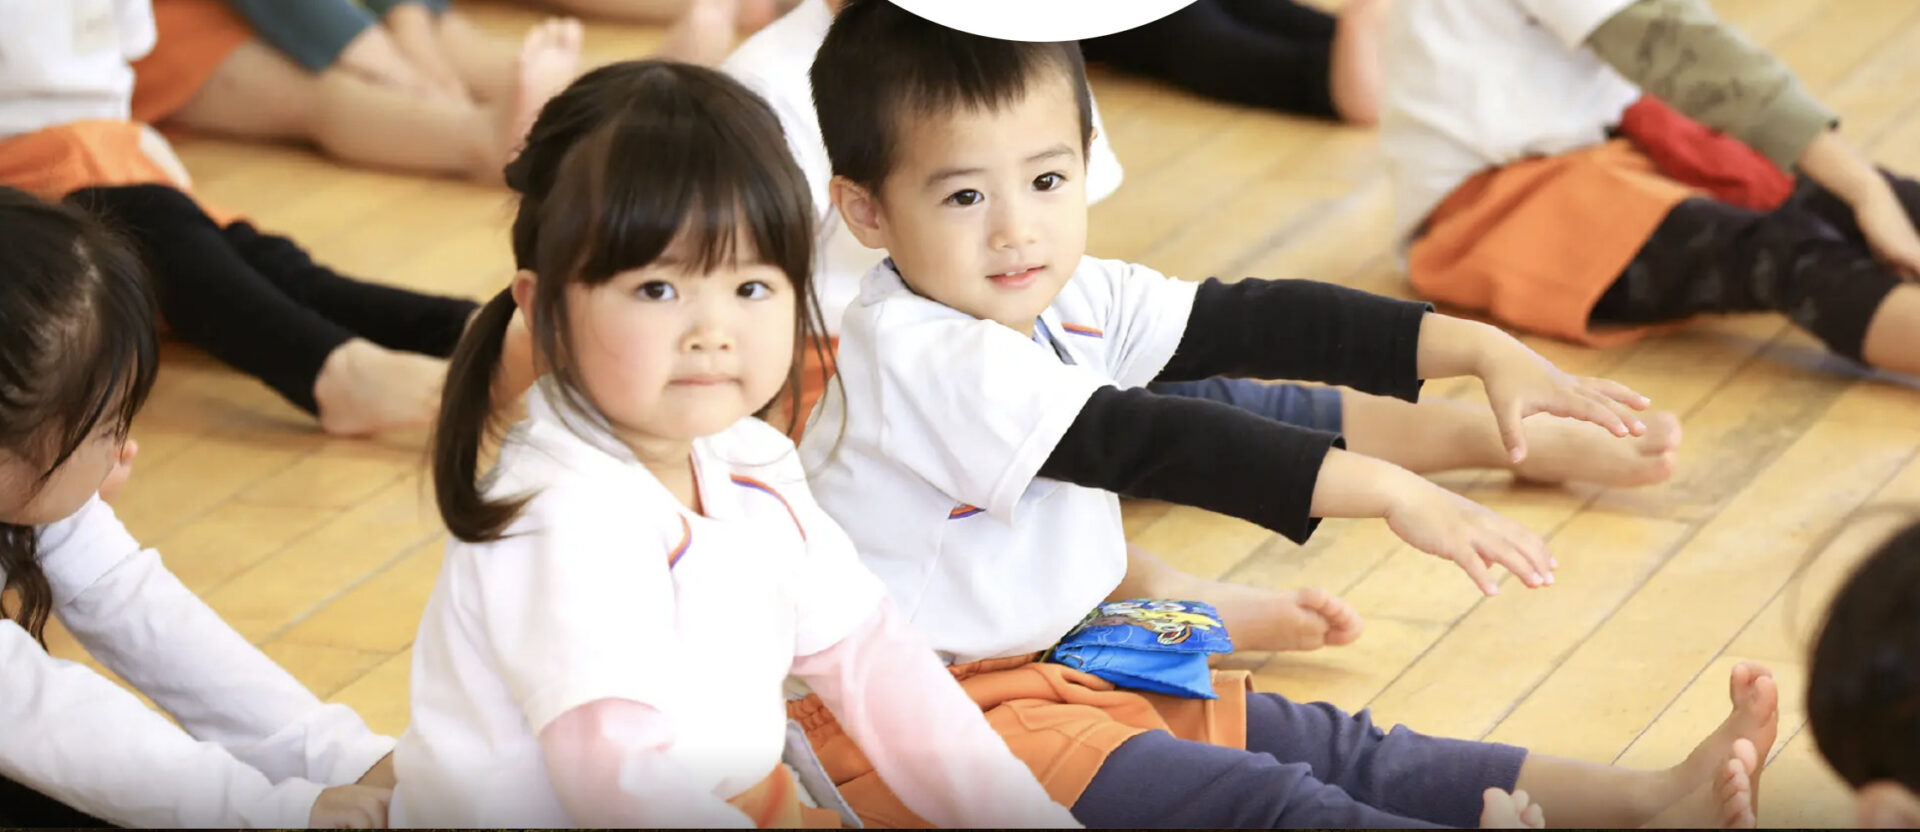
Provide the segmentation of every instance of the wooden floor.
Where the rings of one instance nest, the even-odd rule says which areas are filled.
[[[1430,733],[1520,743],[1542,752],[1649,767],[1675,761],[1724,714],[1727,669],[1738,660],[1764,660],[1781,678],[1785,712],[1760,820],[1770,826],[1847,824],[1843,789],[1818,760],[1801,712],[1807,636],[1836,580],[1889,526],[1885,516],[1828,541],[1828,532],[1862,505],[1920,498],[1920,394],[1845,374],[1775,316],[1720,321],[1612,353],[1534,342],[1564,368],[1621,379],[1685,416],[1682,471],[1666,486],[1632,492],[1518,487],[1504,473],[1442,477],[1443,482],[1546,533],[1563,567],[1555,588],[1480,598],[1453,567],[1400,545],[1380,522],[1328,522],[1305,548],[1247,524],[1180,507],[1130,505],[1127,518],[1136,541],[1197,573],[1275,587],[1315,585],[1345,594],[1369,619],[1358,644],[1312,654],[1244,657],[1265,687],[1301,699],[1325,699]],[[410,641],[441,556],[441,535],[421,478],[421,435],[373,441],[331,441],[269,391],[186,348],[170,344],[157,391],[134,431],[144,448],[134,480],[116,506],[129,527],[226,618],[325,698],[353,705],[383,732],[405,728]],[[1124,188],[1092,212],[1091,252],[1142,261],[1171,274],[1319,278],[1404,295],[1391,253],[1386,185],[1373,134],[1192,100],[1160,87],[1099,75],[1095,88],[1127,173]],[[185,138],[179,145],[205,196],[290,235],[345,272],[420,288],[479,296],[505,285],[507,198],[502,190],[343,168],[302,150]],[[1845,131],[1891,167],[1920,172],[1920,5],[1908,0],[1715,0],[1719,10],[1787,60],[1845,119]],[[638,54],[655,32],[594,25],[589,48],[602,57]],[[526,11],[482,5],[475,11],[505,32],[531,19]],[[1478,395],[1470,385],[1433,385],[1428,395]],[[71,638],[56,634],[56,652],[77,657]]]

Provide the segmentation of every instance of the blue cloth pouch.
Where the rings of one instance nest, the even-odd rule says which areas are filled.
[[[1087,672],[1123,688],[1192,698],[1217,699],[1212,687],[1208,655],[1233,651],[1229,634],[1212,606],[1199,602],[1137,599],[1103,603],[1089,614],[1053,648],[1047,660]]]

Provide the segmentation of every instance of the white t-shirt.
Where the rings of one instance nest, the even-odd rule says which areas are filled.
[[[298,681],[246,641],[164,567],[157,552],[142,548],[97,497],[72,516],[40,530],[40,563],[52,590],[55,614],[91,655],[175,717],[176,727],[121,688],[81,664],[51,658],[16,622],[0,621],[0,774],[104,820],[133,827],[306,827],[321,788],[354,782],[393,747],[393,740],[374,734],[350,708],[322,703]]]
[[[1564,153],[1601,142],[1627,106],[1640,96],[1639,90],[1582,45],[1590,34],[1634,0],[1407,0],[1391,4],[1383,49],[1385,68],[1381,145],[1392,181],[1397,230],[1409,235],[1454,188],[1480,171],[1530,157]]]
[[[135,75],[129,63],[145,55],[155,46],[155,26],[149,0],[0,0],[0,139],[81,120],[128,120]]]
[[[893,599],[949,663],[1018,655],[1046,649],[1118,585],[1126,569],[1126,546],[1118,497],[1109,492],[1036,477],[1092,392],[1104,386],[1135,387],[1149,383],[1175,354],[1190,314],[1198,284],[1166,277],[1143,266],[1088,257],[1041,317],[1032,340],[1005,326],[970,316],[913,293],[886,262],[872,269],[845,318],[838,354],[839,385],[830,385],[803,438],[801,452],[820,503],[848,530],[864,562],[886,583]]]
[[[844,310],[859,290],[862,276],[885,256],[883,252],[868,248],[855,239],[831,205],[828,193],[832,170],[812,98],[809,70],[834,16],[825,0],[804,0],[798,6],[742,43],[719,67],[767,100],[780,120],[797,163],[808,179],[819,222],[815,291],[829,333],[838,333]],[[1097,203],[1118,189],[1124,173],[1108,142],[1096,103],[1092,113],[1096,133],[1089,149],[1087,192],[1088,204]]]
[[[396,750],[398,785],[391,811],[393,826],[544,827],[572,825],[552,789],[537,736],[554,718],[596,699],[619,698],[650,705],[672,719],[674,763],[723,800],[756,785],[780,763],[785,740],[785,679],[795,656],[813,654],[837,643],[876,613],[885,589],[859,564],[845,535],[813,502],[791,442],[753,418],[694,443],[693,458],[705,516],[690,512],[624,448],[590,425],[573,432],[539,389],[529,394],[529,418],[510,435],[500,455],[490,497],[535,494],[503,540],[479,545],[451,542],[414,645],[410,726]]]

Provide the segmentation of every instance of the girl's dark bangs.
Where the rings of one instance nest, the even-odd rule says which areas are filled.
[[[572,214],[578,221],[562,221],[542,230],[541,249],[578,252],[576,278],[595,285],[619,273],[654,263],[683,235],[685,270],[700,275],[737,261],[746,241],[758,260],[783,265],[811,251],[794,252],[794,229],[800,229],[803,247],[810,244],[813,216],[803,192],[794,195],[794,183],[783,180],[780,166],[767,164],[762,155],[787,152],[784,143],[757,148],[750,132],[728,121],[724,114],[697,112],[688,101],[668,100],[656,111],[630,111],[579,143],[564,164],[548,208],[551,218]]]

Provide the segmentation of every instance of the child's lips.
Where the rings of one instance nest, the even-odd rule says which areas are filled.
[[[731,376],[723,374],[695,374],[674,378],[671,383],[675,385],[702,387],[718,386],[735,383],[736,379]]]
[[[1013,289],[1024,288],[1034,282],[1045,267],[1041,266],[1034,266],[1015,272],[990,275],[989,279],[1001,288]]]

